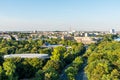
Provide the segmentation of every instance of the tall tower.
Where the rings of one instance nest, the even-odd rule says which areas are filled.
[[[110,34],[115,34],[115,29],[111,29],[110,32]]]

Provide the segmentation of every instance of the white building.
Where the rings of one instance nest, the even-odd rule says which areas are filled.
[[[111,29],[110,32],[110,34],[116,34],[115,29]]]
[[[11,39],[11,36],[7,34],[2,34],[1,36],[0,34],[0,38],[7,39]]]

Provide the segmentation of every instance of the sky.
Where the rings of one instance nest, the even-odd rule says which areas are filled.
[[[0,0],[0,31],[31,31],[35,30],[42,31],[48,31],[61,30],[59,31],[65,30],[69,31],[70,29],[80,31],[106,31],[111,29],[120,30],[120,0]]]

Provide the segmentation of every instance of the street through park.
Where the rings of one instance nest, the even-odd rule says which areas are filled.
[[[87,64],[87,59],[84,58],[84,62],[81,67],[78,73],[75,78],[75,80],[88,80],[84,70]],[[60,80],[67,80],[67,77],[65,73],[65,69],[67,69],[70,65],[70,64],[66,66],[62,72],[62,74],[60,76]],[[89,45],[85,45],[86,51],[88,47],[88,46]]]
[[[84,69],[87,64],[87,60],[84,60],[84,62],[81,68],[76,76],[76,80],[88,80],[86,75]]]

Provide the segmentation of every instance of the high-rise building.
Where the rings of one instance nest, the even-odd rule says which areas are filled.
[[[116,34],[115,29],[111,29],[110,32],[110,34],[115,34],[115,32]]]

